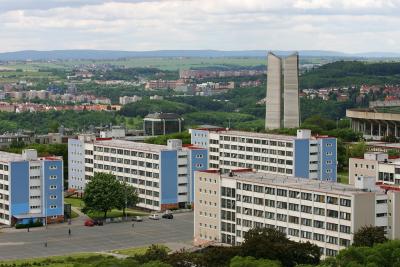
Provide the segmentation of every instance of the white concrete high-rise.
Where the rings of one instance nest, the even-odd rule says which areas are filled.
[[[265,125],[266,129],[279,129],[281,125],[281,93],[282,65],[281,59],[277,56],[272,53],[269,53],[267,58],[268,62],[267,81],[267,85],[266,110],[266,121]]]
[[[298,70],[298,54],[295,53],[283,59],[270,52],[268,55],[267,91],[266,106],[266,120],[265,127],[266,129],[293,128],[299,127],[300,123],[299,115]],[[282,105],[282,97],[283,99],[283,108]],[[282,119],[282,111],[283,113],[283,122]]]

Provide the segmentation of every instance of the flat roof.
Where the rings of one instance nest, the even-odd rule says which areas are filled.
[[[0,152],[0,162],[5,162],[20,161],[24,160],[21,154],[12,153],[1,151]]]
[[[290,177],[282,175],[276,174],[253,172],[234,172],[233,177],[229,176],[229,174],[222,174],[221,177],[226,178],[235,179],[242,182],[248,182],[264,184],[264,185],[281,186],[294,189],[316,191],[324,193],[342,194],[351,195],[362,193],[366,193],[366,191],[357,188],[352,185],[348,185],[339,183],[301,178]],[[377,185],[372,192],[384,192]]]
[[[117,139],[114,139],[110,140],[96,140],[93,145],[98,145],[116,148],[135,150],[154,152],[159,152],[163,150],[167,150],[169,148],[168,147],[164,145],[160,145],[144,143],[129,141]]]

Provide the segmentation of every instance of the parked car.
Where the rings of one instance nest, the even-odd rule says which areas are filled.
[[[173,214],[169,213],[166,213],[162,215],[162,218],[167,219],[173,219]]]
[[[143,220],[144,219],[140,216],[134,216],[132,219],[132,221],[138,222],[142,222]]]
[[[94,221],[94,225],[101,226],[103,226],[103,220],[99,219],[95,220]]]
[[[92,227],[95,225],[94,221],[91,219],[87,219],[84,223],[85,226]]]
[[[157,214],[151,214],[150,216],[149,214],[149,219],[155,220],[159,220],[160,218],[161,217]]]

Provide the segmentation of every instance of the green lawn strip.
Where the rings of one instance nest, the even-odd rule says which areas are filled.
[[[49,266],[73,266],[77,263],[94,262],[98,262],[105,259],[111,257],[95,253],[76,253],[60,256],[55,256],[35,258],[26,259],[8,260],[0,261],[0,264],[7,266],[25,266],[28,264],[32,265]]]
[[[79,208],[85,207],[84,206],[83,200],[79,198],[75,198],[69,197],[70,198],[65,198],[64,201],[66,204],[71,204],[71,206]]]
[[[124,255],[129,256],[141,255],[145,254],[145,253],[149,247],[145,246],[146,247],[136,247],[123,249],[115,250],[111,251],[112,253]],[[162,248],[165,248],[169,253],[171,250],[171,249],[164,245],[156,245]]]
[[[68,197],[70,198],[65,198],[64,201],[66,204],[70,204],[74,207],[76,207],[80,209],[84,207],[84,203],[82,199],[78,198]],[[130,216],[145,216],[149,214],[145,212],[140,210],[138,210],[129,208],[125,210],[129,217]],[[111,218],[122,217],[124,213],[120,210],[115,209],[107,213],[107,218]],[[87,213],[88,216],[92,218],[102,218],[104,213],[100,212],[94,212],[92,211]]]
[[[107,218],[112,218],[123,217],[123,212],[120,210],[113,210],[107,213]],[[141,211],[134,210],[128,209],[127,210],[126,212],[128,216],[145,216],[149,214]],[[88,212],[87,215],[92,218],[103,218],[104,213],[102,212],[98,212],[90,211],[92,212]]]
[[[79,217],[79,214],[72,210],[71,213],[71,218],[75,218]]]
[[[337,174],[338,182],[344,184],[349,184],[349,173],[347,172],[340,172]]]

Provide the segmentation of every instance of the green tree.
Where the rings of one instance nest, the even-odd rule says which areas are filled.
[[[107,217],[107,212],[118,206],[121,196],[123,193],[121,189],[121,185],[114,175],[107,173],[95,173],[94,177],[90,181],[85,188],[83,200],[85,204],[85,207],[87,210],[103,212],[105,220]]]
[[[140,263],[147,263],[153,261],[161,261],[163,262],[167,260],[168,254],[166,247],[152,244],[143,255],[136,255],[132,258],[135,260]]]
[[[256,228],[248,231],[245,236],[245,241],[240,247],[241,256],[251,256],[258,259],[261,258],[280,261],[282,265],[290,267],[299,264],[319,264],[320,252],[318,247],[308,242],[306,243],[299,243],[289,240],[284,233],[281,232],[276,229],[268,228]]]
[[[137,191],[137,189],[131,186],[130,186],[125,182],[120,184],[121,188],[120,189],[121,194],[119,196],[117,208],[122,210],[123,212],[123,216],[125,216],[126,208],[130,207],[134,207],[138,202],[139,201]]]
[[[365,226],[361,228],[354,234],[354,236],[353,245],[359,247],[364,246],[371,247],[375,244],[382,243],[387,241],[384,230],[382,227],[370,226]]]
[[[232,258],[230,262],[230,267],[280,267],[282,266],[280,262],[266,259],[256,259],[252,257],[243,257],[237,256],[233,258]]]

